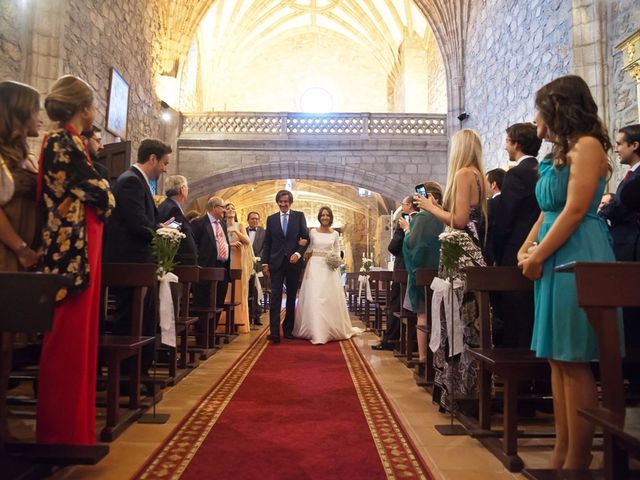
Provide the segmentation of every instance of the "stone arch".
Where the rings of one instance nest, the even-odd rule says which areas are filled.
[[[190,201],[218,190],[240,184],[269,180],[288,178],[315,180],[320,180],[345,184],[357,187],[361,187],[391,199],[396,199],[411,188],[406,184],[384,175],[376,174],[360,169],[339,165],[329,165],[322,163],[291,161],[250,166],[227,170],[211,176],[194,181],[190,183]]]

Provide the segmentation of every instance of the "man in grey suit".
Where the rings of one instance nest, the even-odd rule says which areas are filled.
[[[248,227],[247,232],[251,240],[255,257],[261,258],[265,237],[265,229],[259,226],[260,216],[259,212],[251,211],[247,217]],[[249,286],[248,290],[251,322],[258,327],[262,325],[260,318],[262,311],[257,289],[255,285],[256,277],[254,271],[249,280]]]

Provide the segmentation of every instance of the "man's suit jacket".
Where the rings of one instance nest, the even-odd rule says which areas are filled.
[[[517,253],[527,237],[533,225],[539,217],[540,211],[535,195],[535,187],[539,176],[537,159],[533,157],[527,157],[522,159],[518,165],[508,170],[505,176],[495,214],[495,230],[492,238],[496,263],[501,266],[517,266]]]
[[[217,244],[214,233],[213,227],[207,214],[193,221],[191,225],[194,239],[196,244],[198,265],[204,267],[210,267],[225,268],[227,272],[227,280],[229,276],[230,264],[230,246],[228,251],[229,255],[225,262],[218,260]],[[228,237],[226,223],[223,221],[220,222],[228,245]]]
[[[631,177],[626,183],[625,187],[620,195],[620,200],[624,206],[628,209],[637,213],[640,213],[640,174]]]
[[[121,174],[113,185],[112,189],[116,202],[116,207],[107,225],[107,241],[105,251],[105,262],[121,262],[144,263],[154,261],[150,247],[153,232],[158,226],[158,212],[149,187],[142,173],[136,167],[133,167]]]
[[[496,214],[498,210],[501,199],[501,193],[489,199],[487,205],[488,227],[484,255],[488,266],[493,266],[496,260],[494,238],[496,227]]]
[[[257,227],[256,230],[254,240],[252,244],[253,251],[255,256],[262,258],[262,252],[264,244],[266,233],[265,229],[261,227]],[[248,228],[247,231],[248,233]]]
[[[600,212],[600,216],[609,221],[611,226],[610,231],[613,238],[613,248],[617,261],[640,261],[640,213],[626,207],[623,203],[623,198],[628,198],[638,186],[638,178],[640,178],[640,168],[636,168],[630,177],[620,183],[617,189],[614,199],[608,204],[604,206]]]
[[[183,211],[177,202],[171,198],[167,198],[158,206],[158,216],[159,222],[163,223],[171,218],[181,224],[180,231],[187,236],[182,239],[175,259],[182,265],[197,265],[197,249],[191,226],[184,215]]]
[[[402,251],[405,234],[403,230],[398,226],[395,230],[391,241],[388,246],[388,251],[395,257],[393,271],[405,270],[405,266],[403,256],[403,251]]]
[[[299,238],[309,239],[309,235],[304,214],[301,212],[289,210],[289,217],[286,237],[283,231],[281,223],[281,211],[267,217],[265,237],[261,260],[262,264],[267,264],[272,271],[282,268],[285,263],[296,252],[303,256],[307,248],[307,244],[303,247],[298,245]],[[299,261],[298,264],[302,265],[303,262]]]

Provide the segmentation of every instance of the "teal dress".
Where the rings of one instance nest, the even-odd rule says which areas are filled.
[[[569,238],[555,253],[545,260],[541,278],[534,283],[535,307],[535,319],[531,347],[538,357],[571,362],[588,362],[598,358],[597,339],[584,311],[577,304],[575,274],[555,272],[557,266],[575,261],[600,262],[614,262],[615,258],[611,244],[611,238],[606,224],[597,214],[597,208],[605,187],[605,179],[601,178],[587,214]],[[536,196],[544,218],[538,234],[538,242],[541,242],[565,206],[567,195],[570,167],[554,168],[552,156],[548,155],[539,165],[540,178],[536,186]],[[622,322],[619,318],[619,328],[621,339],[621,346],[624,346]]]

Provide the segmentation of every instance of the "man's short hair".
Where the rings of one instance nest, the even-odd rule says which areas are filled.
[[[82,132],[81,135],[87,139],[89,139],[94,138],[96,133],[102,133],[102,131],[98,126],[94,125],[89,129]]]
[[[538,154],[542,141],[537,135],[537,127],[532,123],[517,123],[510,126],[506,129],[506,133],[511,142],[519,144],[520,149],[524,154],[536,157]]]
[[[438,204],[442,204],[443,193],[441,185],[435,181],[427,181],[423,183],[428,194],[433,196],[436,200]]]
[[[293,195],[290,191],[286,190],[281,190],[277,192],[276,197],[276,203],[279,202],[280,198],[283,196],[287,195],[289,198],[289,203],[292,204],[294,200]]]
[[[207,204],[207,211],[212,211],[214,207],[218,205],[223,206],[225,205],[224,201],[221,197],[215,196],[213,196],[208,199]]]
[[[255,211],[250,211],[247,216],[247,221],[249,221],[250,217],[255,214],[256,215],[258,216],[258,219],[260,219],[260,213]]]
[[[506,172],[503,168],[497,168],[496,169],[490,170],[487,174],[487,179],[489,184],[496,183],[497,186],[501,191]]]
[[[640,142],[640,124],[632,124],[619,129],[619,133],[623,133],[626,144],[631,144],[635,142]],[[635,154],[640,156],[640,146],[634,150]]]
[[[141,143],[138,150],[138,163],[142,164],[146,163],[149,159],[151,155],[155,155],[158,160],[164,156],[164,155],[172,153],[172,148],[168,145],[161,141],[156,139],[144,139]]]
[[[182,187],[188,185],[186,177],[179,175],[172,175],[167,178],[165,185],[165,193],[167,197],[171,197],[179,195]]]

